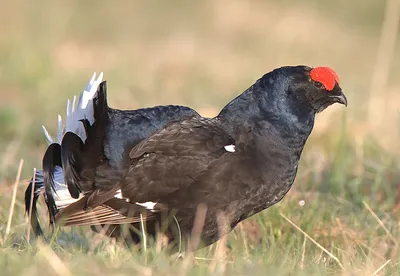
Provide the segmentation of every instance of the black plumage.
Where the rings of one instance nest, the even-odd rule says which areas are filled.
[[[83,209],[93,210],[101,206],[109,207],[117,191],[121,191],[121,199],[132,205],[149,201],[157,203],[154,207],[153,215],[147,219],[147,233],[153,236],[156,230],[157,223],[162,223],[161,218],[164,210],[173,213],[183,237],[188,238],[191,233],[197,208],[201,204],[207,206],[207,214],[202,235],[203,246],[210,244],[220,237],[217,217],[219,213],[225,214],[230,230],[238,223],[280,201],[292,186],[297,171],[299,159],[306,141],[312,130],[314,123],[315,114],[336,102],[348,105],[347,101],[339,85],[339,80],[330,68],[323,67],[290,66],[277,69],[265,75],[243,93],[232,101],[214,118],[203,118],[198,116],[169,123],[121,154],[129,154],[129,159],[125,156],[121,165],[122,177],[114,187],[115,193],[104,193],[103,187],[94,187],[82,200],[86,205],[68,207],[58,214],[56,219],[65,221],[69,225],[80,225],[90,213]],[[119,236],[121,232],[118,225],[124,221],[113,220],[108,223],[103,215],[101,224],[109,224],[113,230],[107,233],[112,236]],[[134,242],[141,240],[136,232],[130,231],[131,238]],[[174,233],[166,233],[169,238],[174,239]],[[131,216],[138,216],[136,212]]]
[[[43,190],[46,204],[49,211],[50,224],[53,224],[55,220],[55,215],[57,211],[56,203],[52,194],[56,191],[55,176],[54,174],[57,172],[54,168],[62,166],[61,153],[61,146],[56,143],[52,143],[47,149],[44,156],[42,161],[43,175],[43,183],[46,183],[47,188]],[[39,224],[37,224],[38,231],[41,232]],[[36,186],[36,190],[40,188],[40,185]],[[32,217],[35,219],[37,217]],[[36,212],[36,205],[35,210]],[[40,183],[40,181],[37,182]]]

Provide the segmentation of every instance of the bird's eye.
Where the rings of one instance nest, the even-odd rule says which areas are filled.
[[[322,89],[324,88],[324,86],[321,82],[315,81],[314,80],[314,84],[317,88]]]

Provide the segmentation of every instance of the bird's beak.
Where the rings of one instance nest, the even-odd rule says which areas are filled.
[[[344,95],[342,91],[339,95],[331,95],[330,98],[335,102],[340,103],[346,106],[347,108],[347,99],[345,95]]]

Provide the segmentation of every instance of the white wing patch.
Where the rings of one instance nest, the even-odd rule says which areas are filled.
[[[232,145],[228,145],[224,146],[225,150],[228,152],[233,152],[231,153],[235,152],[235,145],[231,144]]]
[[[121,189],[120,189],[118,190],[117,190],[116,194],[113,196],[116,198],[123,199]]]
[[[95,72],[86,87],[84,91],[80,94],[79,99],[77,104],[75,95],[72,99],[72,105],[70,99],[68,99],[66,109],[66,115],[65,126],[63,123],[62,119],[60,115],[58,117],[58,131],[56,140],[50,135],[44,126],[42,126],[45,137],[49,144],[53,143],[57,143],[61,144],[63,136],[66,132],[72,132],[76,134],[84,141],[86,140],[86,134],[83,125],[79,120],[86,119],[92,124],[94,123],[93,104],[93,99],[96,95],[97,90],[99,85],[103,79],[103,73],[100,73],[96,79],[96,74]]]
[[[142,203],[136,202],[136,204],[146,208],[146,209],[150,210],[154,210],[154,208],[157,203],[155,202],[148,201],[150,202],[146,202]]]
[[[145,208],[149,210],[154,211],[155,206],[157,203],[158,202],[153,202],[149,201],[149,202],[140,203],[138,202],[134,203]],[[128,202],[130,201],[130,200],[123,197],[122,194],[121,190],[119,189],[114,196],[115,198],[124,199]]]

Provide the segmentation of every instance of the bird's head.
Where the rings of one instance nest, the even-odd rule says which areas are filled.
[[[341,89],[339,78],[335,71],[328,67],[317,67],[313,68],[305,66],[290,66],[279,68],[273,71],[271,75],[267,73],[263,78],[265,83],[263,84],[270,88],[275,85],[274,91],[279,91],[273,96],[276,96],[289,99],[296,107],[310,109],[316,113],[321,112],[329,106],[335,103],[340,103],[347,106],[347,100]],[[279,93],[285,93],[283,95]]]
[[[242,94],[233,100],[223,109],[219,115],[227,120],[241,124],[245,121],[253,122],[266,120],[281,125],[286,125],[287,129],[307,127],[312,128],[315,114],[322,111],[334,103],[340,103],[347,106],[347,100],[339,84],[339,77],[333,70],[328,67],[317,67],[313,68],[306,66],[284,66],[276,69],[266,74]]]
[[[316,112],[321,112],[330,105],[335,103],[339,103],[347,106],[347,100],[340,86],[340,81],[337,73],[328,67],[315,67],[310,70],[306,70],[308,78],[308,82],[306,82],[305,87],[304,93],[306,98],[310,104]]]

